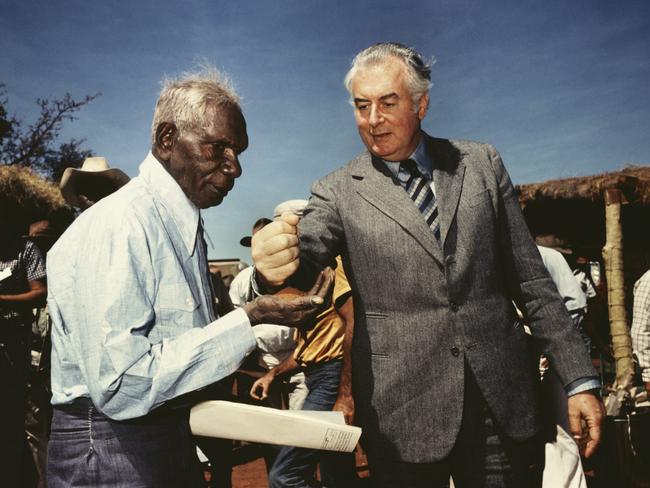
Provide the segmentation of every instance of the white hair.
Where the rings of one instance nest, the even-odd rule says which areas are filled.
[[[383,64],[391,57],[401,60],[405,66],[406,84],[412,98],[413,108],[417,112],[419,100],[431,87],[431,67],[434,62],[433,58],[430,62],[425,63],[419,53],[412,48],[399,43],[389,42],[384,42],[370,46],[356,55],[344,80],[344,84],[350,95],[350,102],[354,105],[352,90],[352,82],[359,69]]]
[[[214,110],[219,107],[229,106],[234,107],[241,111],[240,100],[227,78],[212,66],[205,64],[195,71],[184,73],[177,78],[167,78],[162,81],[162,89],[157,101],[152,124],[152,141],[155,145],[156,131],[158,126],[164,122],[173,123],[177,128],[179,132],[205,126],[210,123],[209,117],[214,115]]]

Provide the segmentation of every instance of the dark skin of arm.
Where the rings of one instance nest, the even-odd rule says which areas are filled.
[[[268,396],[269,390],[274,380],[279,376],[290,374],[299,369],[300,367],[296,361],[292,354],[283,361],[269,371],[262,377],[255,381],[251,388],[250,393],[251,397],[258,400],[265,400]]]
[[[342,304],[336,307],[339,315],[345,323],[345,333],[343,343],[343,363],[337,399],[333,407],[333,411],[341,411],[343,414],[348,425],[352,425],[354,421],[355,406],[352,391],[352,373],[351,350],[354,331],[354,313],[353,300],[351,295],[347,295],[338,300]]]
[[[8,295],[10,294],[0,295],[0,304],[19,306],[26,308],[31,308],[43,306],[47,295],[47,287],[44,280],[33,280],[28,282],[30,290],[24,293]]]

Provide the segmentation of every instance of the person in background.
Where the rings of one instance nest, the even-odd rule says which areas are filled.
[[[573,322],[574,327],[578,330],[584,342],[588,353],[591,349],[591,340],[582,327],[582,322],[587,312],[587,295],[583,290],[579,281],[574,274],[561,252],[555,249],[541,245],[537,246],[543,262],[553,281]]]
[[[25,430],[25,416],[30,358],[31,330],[34,317],[32,310],[44,304],[47,292],[45,261],[38,247],[31,241],[22,237],[23,231],[18,220],[18,212],[3,207],[0,211],[0,227],[3,236],[0,240],[0,390],[3,394],[3,399],[0,403],[0,469],[3,486],[21,486],[26,482],[23,462],[27,454]]]
[[[354,323],[352,295],[341,263],[338,259],[331,306],[317,317],[313,327],[296,332],[296,350],[252,385],[250,393],[253,398],[265,400],[274,381],[301,372],[305,375],[307,395],[302,406],[302,410],[331,411],[341,411],[347,424],[354,423],[354,402],[352,394],[350,352]],[[268,475],[270,488],[280,488],[289,486],[306,487],[314,486],[316,467],[320,464],[320,476],[324,486],[345,488],[354,486],[356,482],[355,462],[354,453],[336,453],[288,446],[281,448]]]
[[[540,373],[542,377],[543,409],[545,429],[547,433],[545,452],[545,464],[542,488],[555,488],[559,486],[574,488],[588,488],[580,458],[579,449],[568,433],[569,425],[566,394],[560,379],[548,359],[542,354],[540,361]],[[558,292],[570,315],[574,326],[580,332],[588,352],[590,350],[590,340],[581,325],[586,314],[587,296],[582,287],[563,256],[572,252],[567,248],[554,248],[537,245],[544,264],[555,284]]]
[[[299,372],[304,372],[308,394],[301,409],[323,411],[341,411],[348,425],[354,423],[354,401],[352,393],[352,378],[351,347],[354,330],[354,310],[352,294],[341,260],[337,257],[332,304],[315,319],[313,326],[297,331],[295,351],[253,384],[250,393],[253,398],[262,399],[267,397],[272,384],[277,379]],[[288,446],[281,448],[267,477],[271,488],[316,486],[315,476],[316,468],[320,463],[320,473],[323,486],[345,488],[356,486],[355,458],[353,453],[337,453]],[[277,206],[274,212],[274,218],[278,218],[287,211],[301,216],[307,200],[290,200]],[[296,290],[284,289],[276,293],[292,293]]]
[[[633,316],[631,332],[632,342],[634,352],[637,358],[638,367],[640,368],[642,380],[647,394],[650,395],[650,270],[647,270],[635,284],[634,289],[634,295]]]
[[[281,325],[271,324],[258,324],[253,329],[256,338],[259,355],[259,365],[267,371],[272,369],[293,354],[296,344],[294,338],[295,329]],[[231,300],[235,307],[241,307],[256,298],[251,286],[251,278],[254,268],[248,267],[241,271],[235,278],[231,284],[229,292]],[[303,372],[298,372],[289,376],[286,385],[286,391],[288,395],[288,409],[301,410],[308,392]],[[267,218],[260,218],[254,224],[252,230],[252,236],[272,221]],[[282,406],[278,401],[277,394],[268,398],[271,407],[278,408]],[[251,247],[251,236],[244,236],[240,241],[241,246]]]
[[[89,157],[84,160],[81,168],[66,168],[60,182],[60,188],[63,198],[72,206],[78,208],[83,212],[103,198],[111,194],[129,182],[129,178],[122,170],[115,168],[110,168],[107,160],[102,157]]]

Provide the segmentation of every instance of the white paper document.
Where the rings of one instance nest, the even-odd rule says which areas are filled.
[[[224,401],[207,401],[194,406],[191,411],[190,420],[191,431],[195,435],[222,438],[261,443],[292,446],[334,451],[349,452],[353,451],[361,435],[360,427],[346,425],[341,412],[328,412],[283,410]]]

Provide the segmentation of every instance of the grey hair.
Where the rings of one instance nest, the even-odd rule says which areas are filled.
[[[234,107],[241,111],[240,99],[232,87],[230,81],[214,67],[204,63],[198,70],[184,73],[177,78],[165,78],[162,83],[162,89],[157,101],[152,124],[152,143],[155,143],[157,127],[164,122],[174,123],[179,133],[205,126],[209,123],[208,118],[212,115],[215,108],[226,106]]]
[[[431,87],[431,67],[435,61],[424,62],[420,54],[412,48],[399,43],[391,42],[383,42],[371,46],[358,53],[353,60],[344,80],[344,84],[350,95],[350,102],[354,105],[352,90],[352,81],[357,72],[361,68],[380,65],[391,57],[401,60],[405,64],[406,82],[413,101],[414,110],[417,110],[419,100]]]

